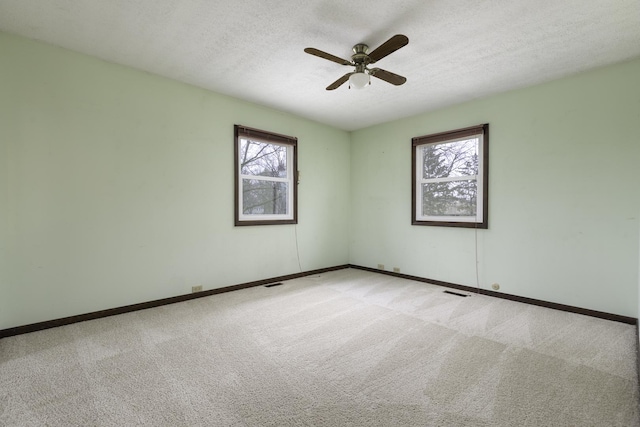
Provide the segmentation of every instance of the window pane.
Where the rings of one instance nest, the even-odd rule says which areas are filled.
[[[241,139],[240,153],[240,164],[241,174],[246,175],[264,176],[286,178],[287,176],[287,146],[260,142],[245,139]]]
[[[267,215],[276,214],[287,215],[287,206],[288,182],[280,182],[257,180],[243,179],[243,214]]]
[[[462,180],[456,181],[422,184],[422,216],[475,216],[477,204],[477,180]]]
[[[451,142],[427,144],[422,147],[423,179],[468,176],[474,176],[478,174],[478,145],[479,139],[475,136],[474,138]]]

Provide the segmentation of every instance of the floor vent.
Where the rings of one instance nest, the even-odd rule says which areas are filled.
[[[470,295],[455,292],[453,291],[445,290],[444,293],[450,294],[462,297],[467,297]]]
[[[267,287],[272,287],[282,285],[282,283],[280,282],[278,283],[274,283],[266,285],[264,286]]]

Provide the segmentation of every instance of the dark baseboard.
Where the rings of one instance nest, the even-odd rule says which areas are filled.
[[[349,265],[350,268],[358,269],[401,278],[417,281],[460,290],[472,293],[476,293],[523,303],[589,316],[634,325],[638,324],[638,318],[619,315],[603,312],[572,306],[550,302],[509,294],[468,286],[404,274],[355,265]]]
[[[70,324],[141,310],[194,299],[237,290],[274,283],[337,270],[349,268],[349,264],[331,267],[255,281],[236,285],[172,297],[141,303],[135,304],[109,309],[41,322],[0,330],[0,339],[3,338],[47,329]]]
[[[362,266],[348,264],[255,281],[209,290],[114,308],[31,324],[0,330],[0,339],[3,338],[100,318],[141,310],[213,295],[258,286],[266,285],[274,283],[347,268],[352,268],[436,285],[460,290],[472,293],[478,293],[499,298],[590,316],[638,326],[638,319],[631,317],[624,316],[571,306],[487,290],[458,284],[376,269]],[[640,357],[638,363],[638,374],[640,379]]]

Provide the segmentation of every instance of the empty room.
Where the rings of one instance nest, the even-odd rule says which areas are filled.
[[[353,1],[57,0],[0,0],[0,426],[595,426],[640,426],[638,370],[640,255],[640,2],[627,0],[509,1]]]

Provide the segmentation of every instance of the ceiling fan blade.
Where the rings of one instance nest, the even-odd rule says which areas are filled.
[[[406,82],[406,78],[402,76],[393,73],[379,68],[375,68],[370,70],[370,75],[380,79],[397,86],[404,84]]]
[[[304,50],[305,52],[337,63],[343,65],[351,65],[351,62],[346,60],[330,54],[314,48],[305,48]]]
[[[376,62],[397,50],[404,46],[408,44],[409,40],[405,35],[397,34],[399,35],[395,35],[381,45],[370,53],[368,55],[372,62]]]
[[[337,88],[346,82],[353,73],[347,73],[334,82],[325,89],[328,90],[333,90]]]

